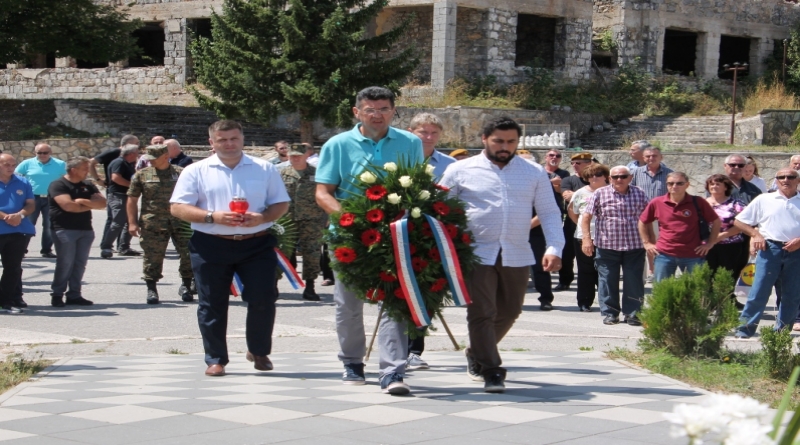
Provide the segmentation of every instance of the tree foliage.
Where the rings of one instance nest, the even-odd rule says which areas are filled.
[[[394,57],[381,57],[379,52],[391,49],[405,31],[404,24],[375,37],[365,37],[366,26],[389,1],[385,0],[370,2],[356,0],[225,0],[221,14],[212,13],[212,39],[196,38],[190,48],[198,81],[214,95],[210,96],[195,90],[194,94],[201,105],[227,118],[242,117],[254,122],[267,123],[286,112],[299,112],[302,140],[311,143],[311,121],[321,118],[329,125],[348,125],[353,117],[350,111],[356,92],[367,86],[380,85],[398,91],[398,81],[409,75],[419,62],[413,48],[406,48]]]
[[[131,33],[142,25],[139,20],[129,21],[126,13],[108,5],[96,4],[91,0],[0,0],[0,64],[22,62],[30,55],[55,53],[57,57],[68,57],[98,63],[123,60],[137,53],[136,40]]]

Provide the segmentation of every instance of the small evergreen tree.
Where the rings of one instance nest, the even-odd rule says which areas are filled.
[[[361,0],[225,0],[221,14],[212,13],[212,39],[200,38],[193,41],[190,48],[198,81],[214,95],[210,96],[195,89],[193,93],[200,104],[224,117],[243,117],[253,122],[268,123],[282,113],[298,111],[301,122],[301,138],[303,142],[313,142],[312,121],[320,117],[329,125],[348,125],[352,120],[351,108],[356,92],[367,86],[380,85],[398,91],[398,81],[410,75],[419,62],[412,48],[406,48],[394,57],[380,57],[379,53],[392,47],[404,33],[406,23],[376,37],[365,38],[365,26],[388,4],[388,0],[369,2]]]

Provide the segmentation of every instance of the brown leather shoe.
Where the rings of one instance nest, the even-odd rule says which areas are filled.
[[[261,371],[270,371],[274,369],[272,362],[269,360],[268,356],[256,356],[248,351],[246,355],[247,360],[254,363],[254,369]]]
[[[216,377],[225,376],[225,370],[223,365],[217,364],[213,364],[208,366],[207,370],[205,371],[205,375],[210,376]]]

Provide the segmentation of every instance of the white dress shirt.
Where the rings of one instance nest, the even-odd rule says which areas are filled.
[[[779,192],[761,194],[751,201],[743,211],[736,216],[736,220],[751,226],[757,226],[760,233],[765,239],[784,242],[800,237],[800,192],[791,198],[787,198]]]
[[[290,201],[283,182],[277,169],[268,161],[243,154],[239,163],[232,169],[223,164],[216,155],[187,166],[180,175],[170,200],[171,203],[179,203],[192,205],[208,211],[230,211],[229,204],[234,196],[245,197],[249,204],[248,212],[260,213],[273,204]],[[210,234],[223,235],[230,235],[256,233],[269,228],[274,223],[268,222],[252,227],[235,227],[218,224],[198,223],[192,222],[192,229]]]
[[[475,252],[483,265],[494,265],[502,248],[502,261],[504,266],[519,267],[535,264],[535,260],[528,240],[533,207],[537,210],[547,245],[546,254],[560,256],[565,242],[563,235],[561,213],[556,203],[548,176],[543,167],[516,156],[502,169],[492,163],[484,154],[480,154],[450,165],[445,172],[440,184],[449,188],[451,196],[459,198],[466,203],[466,212],[468,219],[468,228],[476,239]]]

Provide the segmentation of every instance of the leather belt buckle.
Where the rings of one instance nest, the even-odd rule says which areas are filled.
[[[243,235],[237,234],[235,235],[233,235],[233,240],[241,240],[243,239]]]

